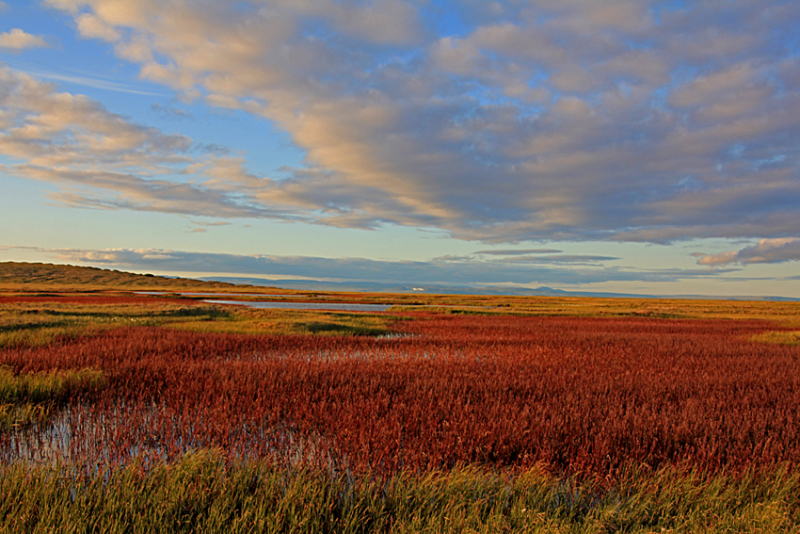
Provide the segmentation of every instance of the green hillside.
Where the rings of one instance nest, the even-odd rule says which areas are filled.
[[[243,287],[250,287],[218,282],[210,282],[181,278],[170,278],[148,274],[143,275],[113,270],[65,265],[13,262],[0,262],[0,289],[22,289],[27,290],[63,288],[80,289],[121,289],[154,290],[241,291]]]

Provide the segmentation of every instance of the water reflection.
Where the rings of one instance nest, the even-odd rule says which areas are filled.
[[[203,302],[215,304],[241,305],[261,309],[269,309],[273,308],[288,309],[319,310],[353,311],[372,312],[378,312],[387,311],[393,305],[375,304],[368,304],[325,302],[283,302],[261,301],[214,300],[208,299]]]
[[[335,454],[327,440],[317,432],[300,432],[287,423],[271,424],[264,419],[241,417],[231,421],[220,430],[209,412],[199,409],[190,414],[181,413],[161,403],[151,404],[120,400],[98,405],[79,403],[64,408],[49,421],[0,434],[0,463],[10,465],[20,462],[41,465],[71,465],[91,471],[104,468],[127,465],[136,459],[146,465],[172,461],[189,452],[204,449],[222,449],[229,458],[248,460],[270,459],[285,465],[326,466],[342,465],[344,457]]]
[[[299,294],[282,294],[260,293],[231,293],[209,292],[158,291],[134,291],[133,293],[138,295],[159,296],[174,294],[178,294],[183,296],[212,297],[244,297],[267,298],[307,298],[307,295]]]

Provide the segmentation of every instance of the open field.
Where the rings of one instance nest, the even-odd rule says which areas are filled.
[[[204,302],[201,298],[177,294],[144,296],[131,293],[130,280],[110,276],[103,288],[51,282],[45,287],[9,278],[0,291],[0,401],[4,422],[0,428],[0,532],[77,531],[340,532],[797,532],[800,526],[800,303],[333,294],[297,293],[299,299],[406,304],[381,313],[246,309]]]

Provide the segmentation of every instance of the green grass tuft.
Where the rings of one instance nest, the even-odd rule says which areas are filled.
[[[74,393],[102,388],[105,383],[105,377],[100,370],[90,368],[79,370],[56,371],[16,375],[9,367],[0,366],[0,430],[23,426],[36,422],[44,422],[51,414],[54,407]]]

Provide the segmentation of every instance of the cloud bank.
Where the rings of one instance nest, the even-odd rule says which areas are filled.
[[[485,260],[471,256],[456,258],[440,258],[427,261],[385,261],[360,258],[330,258],[302,256],[246,255],[203,253],[157,249],[114,249],[100,250],[78,249],[34,249],[69,263],[147,272],[214,273],[236,276],[300,277],[317,280],[374,282],[404,284],[430,284],[450,286],[523,285],[580,285],[613,281],[669,282],[680,280],[714,277],[732,270],[703,268],[692,270],[670,269],[646,271],[604,266],[602,258],[564,256],[563,261],[543,261],[538,263],[514,256]],[[0,247],[10,249],[24,247]]]
[[[783,238],[800,235],[800,70],[796,34],[800,3],[776,0],[727,3],[722,14],[717,1],[670,2],[633,0],[427,3],[408,0],[334,1],[46,0],[73,18],[80,36],[105,42],[118,57],[139,66],[141,78],[167,86],[184,98],[262,116],[280,128],[306,153],[304,167],[285,170],[288,179],[244,171],[244,160],[207,155],[193,162],[192,140],[128,123],[91,102],[6,70],[1,80],[3,152],[20,160],[9,172],[62,185],[58,199],[69,204],[233,217],[276,217],[344,227],[372,228],[387,224],[443,228],[458,238],[494,242],[607,239],[654,242],[713,237]]]
[[[746,247],[737,251],[729,251],[718,254],[700,255],[697,263],[701,265],[719,266],[734,263],[744,264],[763,263],[777,263],[791,261],[800,261],[800,238],[786,238],[784,239],[762,239],[755,245]]]

